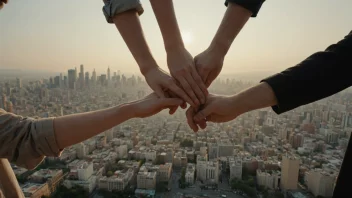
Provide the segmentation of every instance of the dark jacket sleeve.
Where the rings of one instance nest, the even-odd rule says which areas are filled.
[[[290,110],[302,105],[304,105],[332,95],[352,85],[352,32],[342,40],[337,43],[330,46],[324,51],[315,53],[299,64],[273,76],[267,78],[261,81],[268,83],[272,88],[278,101],[278,105],[272,107],[274,111],[279,114]]]
[[[234,3],[252,12],[252,17],[256,17],[261,7],[265,0],[226,0],[225,4],[227,7],[228,3]]]

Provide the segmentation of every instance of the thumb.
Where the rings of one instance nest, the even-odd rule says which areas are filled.
[[[194,116],[194,120],[197,122],[200,122],[204,120],[212,113],[211,106],[206,106],[205,108],[197,112],[198,113]]]

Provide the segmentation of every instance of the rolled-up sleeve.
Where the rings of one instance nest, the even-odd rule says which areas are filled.
[[[113,22],[112,18],[117,15],[126,11],[133,10],[135,10],[139,15],[143,14],[144,10],[140,1],[141,0],[104,0],[103,12],[108,23],[113,23]]]
[[[234,3],[252,12],[252,17],[256,17],[262,5],[265,1],[266,0],[226,0],[225,4],[227,7],[228,3]]]
[[[54,118],[38,119],[26,118],[6,112],[0,109],[0,158],[7,158],[10,162],[28,169],[32,169],[42,162],[45,156],[52,156],[57,157],[61,155],[61,150],[59,149],[55,138],[53,122]]]

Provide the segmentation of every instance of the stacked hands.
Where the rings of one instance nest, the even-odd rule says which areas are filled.
[[[179,106],[184,109],[187,107],[187,103],[191,105],[186,112],[187,121],[192,130],[196,132],[201,128],[202,129],[206,128],[206,122],[224,122],[232,120],[236,117],[236,111],[232,110],[233,104],[233,97],[218,96],[211,94],[209,94],[207,89],[219,74],[223,64],[224,56],[215,51],[210,50],[206,50],[194,58],[191,55],[186,49],[176,50],[167,53],[167,60],[171,75],[168,74],[159,67],[153,67],[144,72],[143,73],[149,86],[154,90],[153,94],[148,96],[147,98],[158,98],[159,102],[165,104],[159,108],[168,108],[170,109],[169,113],[173,115]],[[147,117],[145,116],[137,116],[140,117]]]

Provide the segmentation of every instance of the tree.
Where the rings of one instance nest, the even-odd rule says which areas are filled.
[[[110,177],[114,174],[113,173],[112,171],[108,171],[107,174],[108,177]]]

